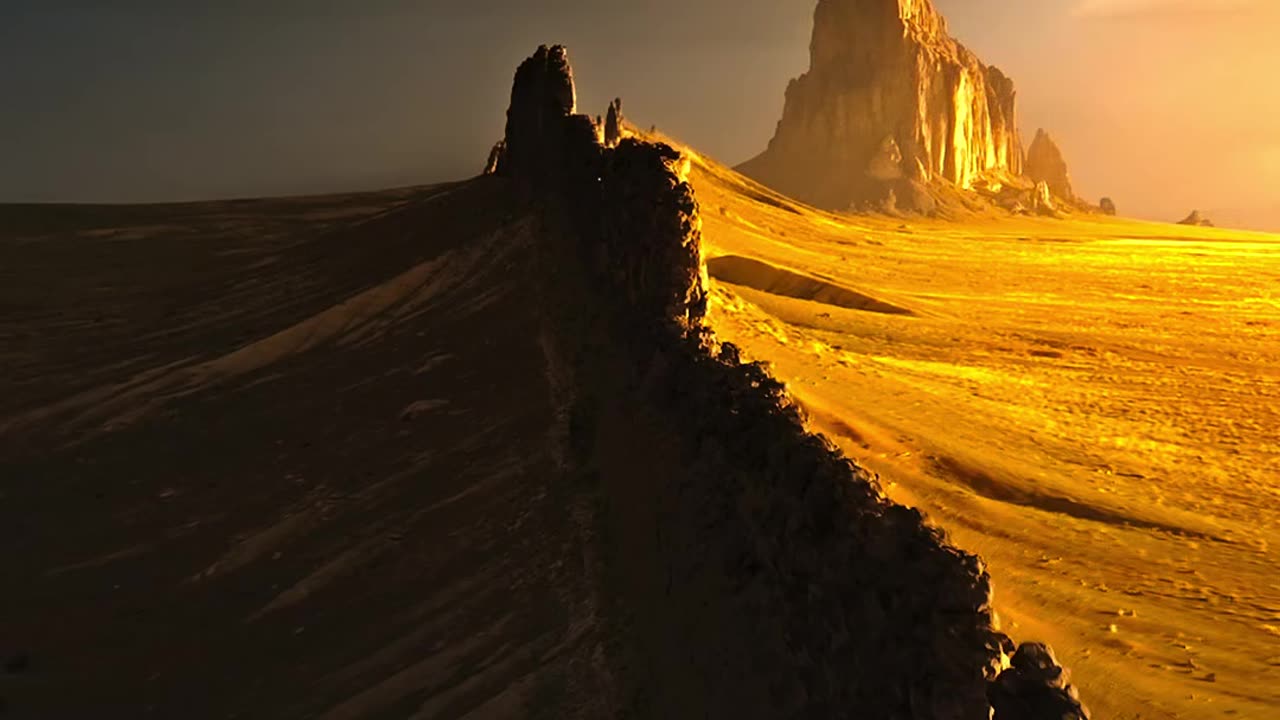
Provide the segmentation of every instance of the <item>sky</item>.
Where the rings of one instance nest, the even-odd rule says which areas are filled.
[[[602,113],[611,97],[622,96],[630,120],[653,125],[733,165],[764,149],[781,112],[785,83],[806,68],[814,0],[467,0],[0,0],[0,202],[142,202],[358,190],[463,178],[477,173],[502,128],[514,67],[540,43],[566,43],[575,66],[581,110]],[[1196,208],[1227,221],[1280,230],[1280,45],[1273,38],[1280,16],[1277,0],[936,0],[958,38],[1013,77],[1019,90],[1020,124],[1027,140],[1044,126],[1064,148],[1080,193],[1093,200],[1109,194],[1127,214],[1173,220]]]

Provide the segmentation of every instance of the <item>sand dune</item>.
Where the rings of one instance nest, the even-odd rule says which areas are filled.
[[[711,276],[725,283],[749,287],[767,293],[849,309],[896,315],[914,315],[912,311],[887,303],[832,282],[794,272],[753,259],[730,255],[708,259],[708,270]]]

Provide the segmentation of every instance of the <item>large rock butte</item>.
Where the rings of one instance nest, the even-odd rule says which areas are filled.
[[[929,0],[820,0],[816,10],[809,71],[788,85],[783,116],[766,151],[738,168],[744,173],[797,198],[823,208],[840,210],[880,205],[891,191],[900,199],[920,195],[921,186],[971,188],[981,180],[1000,182],[1022,175],[1022,146],[1016,129],[1014,85],[999,69],[989,66],[949,35],[945,20]]]
[[[1025,175],[1034,182],[1046,184],[1054,196],[1069,202],[1074,201],[1076,197],[1073,189],[1067,164],[1061,150],[1045,130],[1039,129],[1028,150],[1025,163]]]

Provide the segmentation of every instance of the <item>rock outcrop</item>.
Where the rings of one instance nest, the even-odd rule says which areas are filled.
[[[505,153],[505,140],[500,140],[493,146],[488,157],[483,173],[485,175],[494,175],[498,173],[500,164]]]
[[[610,103],[604,125],[604,144],[609,147],[614,147],[621,141],[623,134],[622,102],[619,97]]]
[[[1186,226],[1211,227],[1215,227],[1214,223],[1209,219],[1203,216],[1199,210],[1194,210],[1185,218],[1177,223]]]
[[[1010,668],[1001,673],[997,681],[991,685],[988,694],[994,712],[992,720],[1038,720],[1044,718],[1071,720],[1088,718],[1087,711],[1080,702],[1077,690],[1069,683],[1070,673],[1059,665],[1051,649],[1041,643],[1025,643],[1014,653]]]
[[[945,21],[929,0],[820,0],[816,10],[809,71],[788,85],[783,116],[767,150],[738,169],[780,191],[823,208],[840,210],[876,205],[894,190],[899,206],[910,193],[901,186],[911,182],[921,186],[944,182],[967,190],[984,177],[1016,177],[1022,172],[1022,148],[1016,128],[1014,85],[1000,70],[986,65],[949,35]]]
[[[1039,667],[1039,646],[1019,650],[1031,670],[1009,661],[1015,645],[996,628],[989,576],[980,559],[955,548],[916,511],[887,500],[872,474],[854,465],[823,438],[807,432],[799,408],[762,364],[742,361],[735,346],[717,343],[705,321],[707,286],[698,204],[687,178],[688,160],[668,146],[624,137],[614,148],[603,145],[590,119],[574,115],[558,98],[516,92],[509,117],[534,124],[508,128],[507,146],[549,167],[502,161],[505,176],[525,189],[543,213],[540,266],[554,269],[545,289],[549,323],[545,349],[563,380],[563,407],[566,473],[596,502],[589,528],[599,563],[586,563],[606,592],[600,621],[607,626],[599,653],[620,696],[607,703],[634,717],[791,717],[989,720],[993,700],[1006,704],[1009,720],[1078,720],[1084,710],[1040,701],[1066,686],[1062,676]],[[528,143],[540,138],[564,155],[535,152]],[[543,77],[535,86],[556,94],[564,83]],[[563,50],[542,48],[534,58],[563,57]],[[560,107],[559,118],[538,111]]]
[[[1044,182],[1055,197],[1069,203],[1075,201],[1076,197],[1071,181],[1068,166],[1060,149],[1044,129],[1039,129],[1027,152],[1024,173],[1027,178],[1036,183]]]
[[[1031,209],[1033,213],[1044,216],[1055,217],[1059,215],[1059,212],[1049,185],[1043,181],[1037,181],[1031,197]]]
[[[570,65],[564,47],[543,47],[520,65],[515,76],[507,117],[505,137],[495,167],[496,173],[503,176],[532,178],[542,173],[559,173],[561,159],[565,152],[565,118],[572,115],[576,107],[576,92]]]
[[[1113,199],[1109,197],[1104,197],[1100,200],[1099,207],[1100,211],[1105,215],[1114,216],[1118,213],[1117,207]]]

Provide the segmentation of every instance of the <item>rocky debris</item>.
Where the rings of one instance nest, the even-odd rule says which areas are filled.
[[[995,682],[990,685],[988,695],[994,714],[992,720],[1089,720],[1090,714],[1069,682],[1069,672],[1059,665],[1051,649],[1041,643],[1024,643],[1013,655],[1010,668],[1001,673]]]
[[[1099,209],[1104,215],[1113,216],[1117,215],[1117,208],[1114,201],[1109,197],[1104,197],[1100,200]]]
[[[1194,210],[1185,218],[1177,223],[1186,226],[1211,227],[1215,227],[1214,223],[1210,220],[1202,215],[1199,210]]]
[[[687,179],[689,161],[669,146],[622,137],[614,148],[602,145],[591,117],[572,115],[559,82],[541,82],[550,99],[513,92],[513,100],[544,111],[511,110],[502,172],[536,193],[557,227],[562,218],[574,232],[548,264],[581,278],[592,298],[567,297],[565,352],[580,379],[607,353],[622,369],[577,388],[569,412],[573,471],[600,484],[609,458],[596,454],[599,417],[612,414],[624,438],[639,415],[671,438],[670,457],[655,457],[653,477],[627,490],[627,513],[637,500],[651,511],[656,534],[638,566],[616,570],[641,585],[665,588],[635,608],[624,595],[611,601],[625,619],[641,614],[659,625],[642,634],[620,619],[613,652],[627,696],[662,717],[676,712],[743,717],[878,717],[988,720],[995,700],[1012,710],[1058,708],[1041,700],[1056,691],[1029,651],[1003,674],[1013,643],[996,629],[989,577],[980,559],[957,549],[915,509],[894,504],[881,493],[873,476],[847,459],[828,441],[807,431],[800,410],[763,364],[743,362],[735,346],[716,343],[704,321],[708,283],[701,251],[699,208]],[[655,634],[678,636],[678,666],[666,670],[695,676],[696,697],[670,695],[677,708],[663,706],[664,677],[651,673],[627,674],[627,669],[673,659]],[[1072,720],[1072,715],[997,715],[1011,719]],[[527,145],[538,137],[556,144],[557,157]],[[886,175],[893,158],[892,144],[878,142]],[[643,477],[643,469],[630,468],[619,483]],[[634,580],[635,573],[652,571],[655,577]],[[541,48],[536,68],[549,65]],[[632,551],[610,547],[604,555]]]
[[[949,35],[945,21],[929,0],[821,0],[816,7],[809,71],[787,86],[784,113],[767,150],[738,169],[791,196],[824,208],[840,210],[880,201],[888,194],[883,175],[889,169],[883,161],[888,138],[899,148],[903,177],[930,186],[942,180],[966,190],[986,175],[1019,175],[1022,170],[1022,146],[1016,130],[1014,85],[1000,70],[988,66]],[[892,185],[900,206],[905,198],[902,186]]]
[[[621,140],[623,135],[623,127],[622,102],[620,98],[616,98],[609,106],[604,125],[604,144],[608,147],[616,147]]]
[[[1063,201],[1073,202],[1076,196],[1073,189],[1067,164],[1060,149],[1044,129],[1039,129],[1027,153],[1024,174],[1034,182],[1047,184],[1052,194]]]

